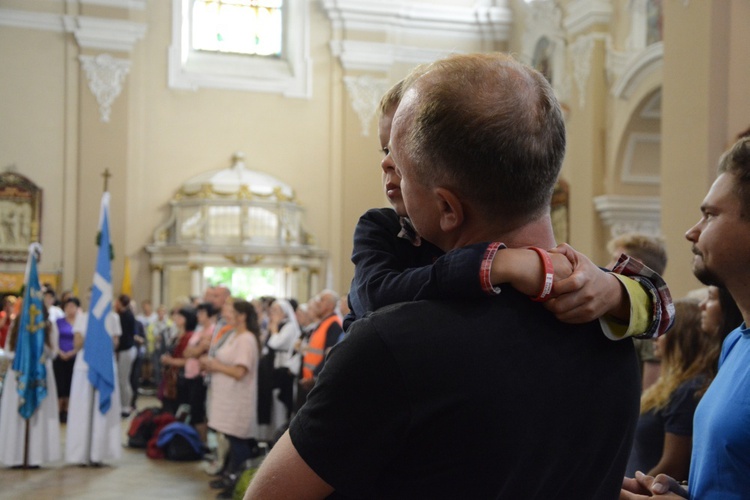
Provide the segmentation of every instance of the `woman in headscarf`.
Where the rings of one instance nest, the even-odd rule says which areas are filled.
[[[289,371],[287,364],[293,355],[295,342],[299,339],[301,332],[294,309],[289,300],[277,299],[271,305],[269,312],[269,336],[266,347],[274,351],[273,402],[271,424],[271,429],[275,431],[289,422],[294,400],[293,390],[294,386],[294,377]]]

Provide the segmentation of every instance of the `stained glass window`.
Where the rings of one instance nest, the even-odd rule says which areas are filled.
[[[282,56],[282,12],[283,0],[195,0],[193,4],[192,17],[192,47],[196,50],[264,56]]]

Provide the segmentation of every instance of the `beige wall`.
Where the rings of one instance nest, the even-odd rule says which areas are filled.
[[[64,176],[66,103],[64,82],[66,75],[66,46],[62,35],[42,31],[0,27],[0,98],[0,169],[14,168],[17,172],[29,178],[43,189],[42,230],[42,239],[45,249],[41,264],[44,272],[57,272],[63,268],[63,249],[61,244],[66,227],[65,211],[75,209],[63,203]]]

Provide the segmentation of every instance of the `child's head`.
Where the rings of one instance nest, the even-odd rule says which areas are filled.
[[[395,170],[395,165],[390,154],[389,145],[392,120],[405,90],[409,88],[414,81],[425,72],[427,66],[421,65],[413,69],[409,75],[392,86],[381,99],[379,107],[380,115],[378,127],[381,150],[384,155],[381,165],[383,172],[383,185],[386,196],[398,215],[403,216],[407,215],[400,188],[401,179]]]
[[[406,212],[400,189],[401,177],[395,172],[395,165],[389,152],[389,144],[391,127],[392,121],[401,98],[404,80],[401,80],[390,89],[383,97],[380,104],[380,115],[378,127],[381,151],[383,152],[384,156],[381,162],[382,173],[382,180],[385,193],[389,201],[399,216],[406,216]]]

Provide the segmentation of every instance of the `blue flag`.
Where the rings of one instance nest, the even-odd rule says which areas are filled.
[[[25,287],[19,325],[15,356],[13,362],[12,369],[16,371],[17,381],[17,389],[19,396],[19,413],[25,419],[29,419],[40,405],[42,400],[47,396],[47,389],[46,385],[47,375],[44,351],[46,322],[44,316],[43,296],[38,277],[36,252],[41,250],[40,244],[32,244],[29,251],[29,260],[27,270],[27,279]]]
[[[84,343],[84,359],[89,366],[88,378],[94,389],[99,392],[99,409],[102,414],[106,414],[110,408],[115,381],[113,366],[113,344],[107,329],[107,320],[112,308],[112,290],[109,225],[109,193],[105,192],[101,201],[99,246],[93,284],[88,322]]]

